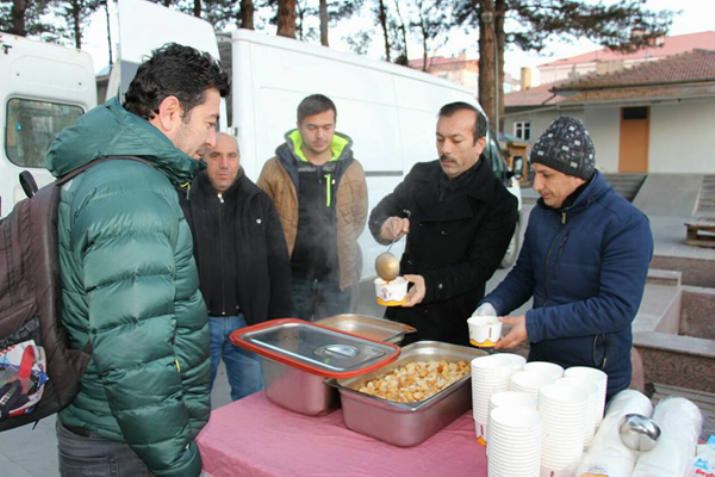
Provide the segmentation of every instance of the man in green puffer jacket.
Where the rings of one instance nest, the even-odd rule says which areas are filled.
[[[84,475],[103,476],[197,476],[201,469],[200,455],[193,439],[209,419],[209,357],[207,313],[198,286],[198,276],[192,252],[191,234],[178,203],[177,189],[187,186],[203,165],[197,160],[200,150],[215,143],[220,98],[229,92],[228,78],[218,62],[192,48],[171,44],[154,51],[152,57],[140,66],[122,104],[115,98],[87,113],[54,140],[47,158],[47,168],[58,177],[103,156],[135,156],[145,163],[129,159],[100,162],[63,186],[59,208],[58,226],[63,308],[62,320],[74,348],[91,347],[91,358],[74,401],[60,413],[57,426],[60,472],[64,476]]]

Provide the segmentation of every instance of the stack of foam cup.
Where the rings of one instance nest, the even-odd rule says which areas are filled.
[[[520,355],[513,353],[499,353],[500,356],[508,358],[512,363],[512,373],[519,371],[523,369],[526,363],[526,358]]]
[[[556,381],[570,383],[575,386],[582,389],[587,396],[587,409],[583,431],[584,447],[587,448],[590,444],[596,430],[600,409],[599,400],[606,398],[601,396],[599,387],[595,382],[571,376],[566,376]]]
[[[583,381],[595,383],[598,387],[598,391],[595,399],[593,411],[593,416],[595,428],[600,424],[603,418],[606,399],[607,387],[607,374],[601,370],[595,368],[578,366],[567,368],[564,373],[564,376],[578,379]]]
[[[611,477],[630,477],[637,459],[637,452],[626,447],[621,440],[619,429],[621,421],[626,414],[640,414],[648,417],[652,411],[652,405],[649,399],[638,391],[628,389],[620,392],[611,398],[607,411],[594,436],[587,452],[583,457],[576,472],[578,476],[585,474],[604,475]]]
[[[553,363],[541,362],[531,362],[525,364],[522,370],[513,374],[510,380],[510,390],[526,392],[537,398],[539,389],[543,386],[551,383],[562,376],[563,372],[563,368]]]
[[[583,449],[583,427],[586,419],[587,409],[587,394],[584,389],[575,385],[571,382],[559,381],[540,387],[538,395],[538,408],[542,423],[542,450],[541,469],[542,473],[551,477],[571,476],[580,461]]]
[[[557,364],[549,362],[541,361],[533,361],[525,364],[524,366],[524,370],[532,372],[546,376],[550,378],[554,381],[560,378],[564,375],[564,368]]]
[[[480,444],[485,445],[488,420],[488,406],[490,397],[493,393],[508,390],[509,380],[513,370],[513,362],[510,358],[495,354],[476,358],[471,361],[471,378],[473,406],[473,412],[476,436]]]
[[[538,477],[540,473],[541,439],[542,432],[540,415],[536,410],[521,406],[504,405],[493,409],[490,413],[489,420],[491,424],[488,451],[488,477]]]
[[[523,408],[533,410],[537,410],[537,402],[536,398],[528,393],[508,390],[494,393],[490,398],[488,407],[489,415],[487,431],[492,427],[491,420],[491,412],[498,407],[519,408]],[[489,442],[489,434],[487,433],[486,439],[488,444]],[[489,454],[489,445],[487,447],[487,454]]]

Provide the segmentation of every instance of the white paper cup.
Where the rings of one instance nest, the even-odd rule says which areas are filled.
[[[500,338],[501,336],[502,324],[496,316],[472,316],[467,321],[469,329],[470,343],[475,346],[480,347],[493,347]]]
[[[403,301],[407,293],[408,285],[409,283],[402,277],[398,277],[389,282],[386,282],[382,279],[378,277],[374,281],[377,303],[383,306],[395,306],[403,304]]]

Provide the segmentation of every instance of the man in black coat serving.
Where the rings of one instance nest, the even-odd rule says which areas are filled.
[[[371,211],[369,222],[370,231],[378,242],[388,244],[407,234],[405,250],[400,263],[401,274],[412,284],[405,305],[388,308],[385,317],[414,326],[418,332],[408,336],[410,341],[433,340],[465,345],[469,343],[467,319],[483,296],[486,283],[500,263],[513,233],[517,219],[517,200],[496,177],[487,162],[479,159],[486,144],[486,120],[474,106],[460,101],[443,106],[439,111],[436,132],[436,145],[440,160],[416,164],[402,182]]]

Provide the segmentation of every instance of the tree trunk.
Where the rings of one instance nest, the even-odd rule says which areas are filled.
[[[28,2],[24,0],[13,0],[13,4],[11,10],[12,27],[9,33],[23,37],[27,35],[25,17],[28,6]]]
[[[391,62],[390,47],[389,33],[387,23],[387,12],[385,7],[384,0],[379,0],[379,19],[381,27],[383,31],[385,53],[387,62]]]
[[[253,30],[254,28],[254,6],[252,0],[241,0],[241,4],[240,11],[241,19],[240,26],[241,28]]]
[[[329,22],[327,7],[327,0],[320,0],[319,7],[320,31],[321,45],[325,46],[329,46],[328,31],[328,20]]]
[[[81,49],[82,43],[81,17],[83,0],[72,0],[71,5],[71,10],[75,43],[75,48]]]
[[[504,69],[504,56],[505,40],[504,23],[506,12],[506,0],[495,0],[495,24],[498,48],[498,86],[497,90],[499,123],[497,131],[503,131],[504,117]]]
[[[399,6],[398,0],[395,0],[395,7],[397,12],[399,23],[399,30],[400,30],[403,42],[403,48],[404,64],[407,65],[408,63],[408,52],[407,45],[406,28],[400,11]]]
[[[113,65],[112,43],[111,38],[110,19],[109,4],[109,0],[104,0],[104,6],[106,17],[107,31],[108,53],[108,59],[110,67]]]
[[[428,44],[427,33],[426,29],[424,13],[422,9],[422,5],[420,3],[419,7],[420,11],[420,31],[422,35],[423,55],[423,60],[422,71],[427,72],[428,70],[428,57],[429,59]]]
[[[296,28],[296,0],[279,0],[278,11],[278,20],[277,35],[286,37],[295,38]]]
[[[168,8],[172,5],[173,0],[163,0],[163,5]]]
[[[496,124],[496,113],[497,109],[495,103],[496,86],[495,69],[495,48],[496,46],[493,25],[494,5],[492,0],[478,0],[479,8],[479,78],[478,97],[481,105],[486,114],[492,129]],[[484,18],[485,12],[492,14],[492,19],[490,23],[485,23]]]
[[[193,15],[196,17],[200,18],[201,16],[202,11],[201,0],[194,0],[193,5]]]

